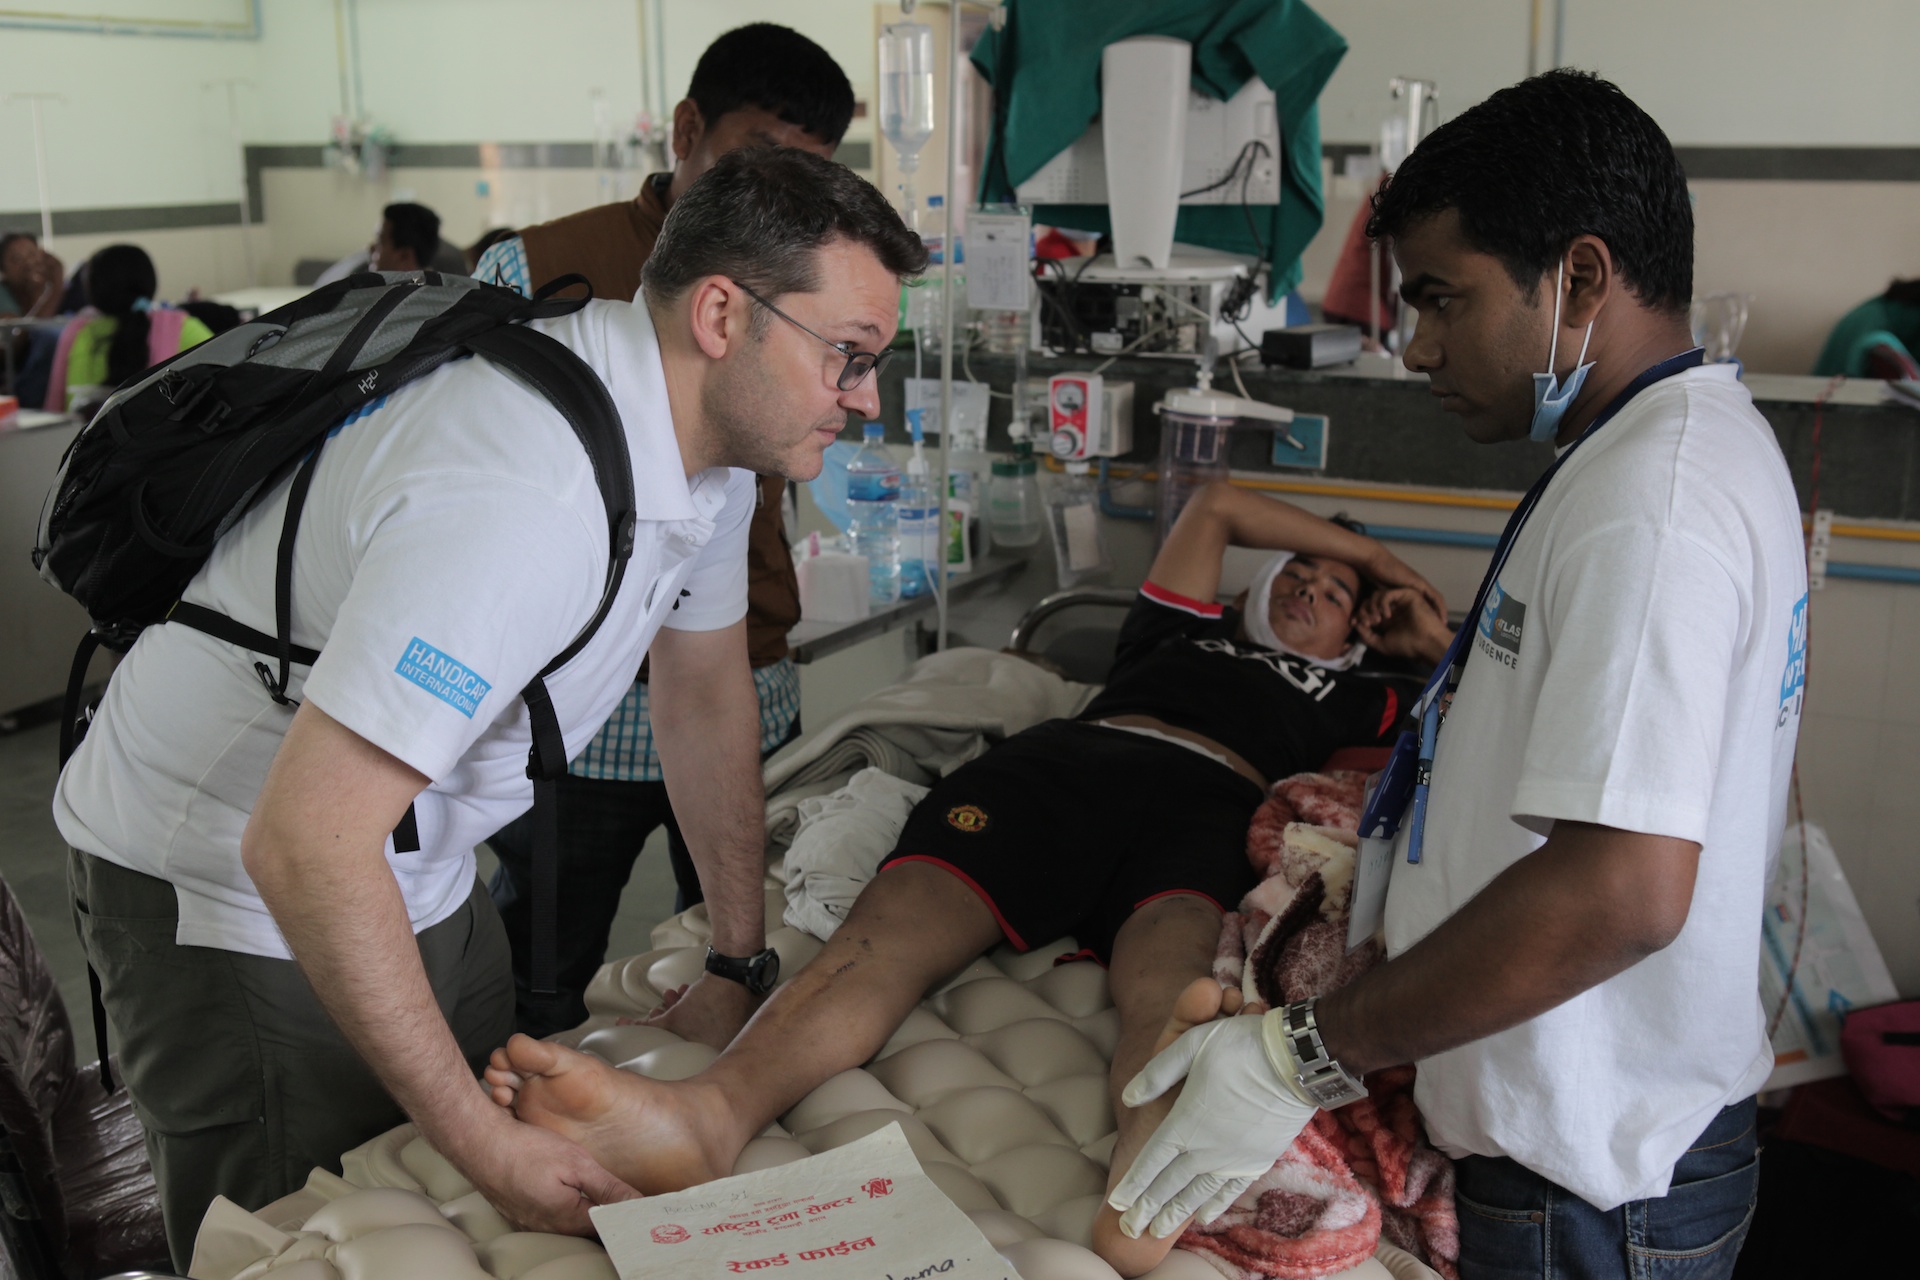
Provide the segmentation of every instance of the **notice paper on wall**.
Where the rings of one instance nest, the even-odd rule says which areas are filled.
[[[1772,1035],[1776,1067],[1763,1088],[1773,1090],[1845,1073],[1839,1046],[1840,1025],[1848,1009],[1896,1001],[1899,994],[1823,828],[1807,822],[1803,849],[1800,823],[1788,822],[1763,919],[1760,995],[1764,1013],[1779,1022]],[[1802,910],[1802,869],[1805,873],[1804,916]],[[1793,973],[1790,993],[1786,977]]]
[[[800,1161],[675,1192],[592,1208],[592,1219],[622,1280],[707,1280],[711,1277],[773,1273],[796,1280],[893,1277],[897,1280],[1018,1280],[1017,1274],[981,1232],[923,1172],[897,1123],[864,1138]]]
[[[1000,206],[989,208],[977,206],[969,212],[965,246],[967,266],[967,301],[970,308],[1026,312],[1031,304],[1031,213],[1018,207]]]

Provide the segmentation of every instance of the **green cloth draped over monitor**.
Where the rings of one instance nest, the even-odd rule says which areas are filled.
[[[1163,34],[1192,44],[1192,86],[1211,97],[1226,101],[1256,74],[1274,91],[1282,149],[1281,198],[1279,205],[1182,206],[1177,214],[1176,241],[1265,258],[1271,264],[1269,298],[1276,299],[1299,283],[1301,254],[1324,220],[1317,97],[1348,48],[1345,39],[1302,0],[1008,0],[1005,29],[985,32],[971,58],[995,90],[995,120],[981,183],[982,201],[1013,201],[1015,188],[1081,135],[1101,111],[1100,68],[1104,46],[1130,37]],[[1101,205],[1040,205],[1035,219],[1080,230],[1110,231],[1107,209]]]
[[[1920,356],[1920,301],[1906,301],[1882,295],[1861,304],[1846,314],[1831,332],[1813,369],[1814,375],[1825,377],[1842,374],[1852,377],[1868,377],[1868,355],[1875,346],[1887,344],[1910,356]]]

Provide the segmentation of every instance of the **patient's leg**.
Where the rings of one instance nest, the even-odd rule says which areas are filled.
[[[659,1194],[728,1174],[745,1143],[831,1076],[869,1060],[933,984],[957,971],[1002,937],[989,908],[954,875],[924,862],[889,866],[861,893],[847,920],[806,967],[770,998],[722,1055],[698,1076],[680,1082],[658,1082],[615,1069],[591,1056],[518,1035],[494,1055],[487,1077],[497,1103],[511,1105],[521,1119],[556,1130],[580,1143],[608,1170],[644,1193]]]
[[[1239,991],[1223,990],[1210,975],[1221,924],[1220,912],[1204,899],[1184,895],[1154,900],[1131,916],[1116,937],[1109,982],[1122,1025],[1108,1081],[1119,1134],[1111,1161],[1108,1190],[1117,1184],[1180,1093],[1178,1088],[1138,1108],[1127,1108],[1119,1101],[1122,1090],[1147,1061],[1186,1029],[1239,1010]],[[1127,1239],[1118,1228],[1119,1214],[1103,1203],[1094,1224],[1093,1249],[1123,1276],[1140,1276],[1163,1260],[1179,1237]]]

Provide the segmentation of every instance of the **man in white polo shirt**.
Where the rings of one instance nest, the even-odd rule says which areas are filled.
[[[1126,1229],[1166,1235],[1194,1212],[1211,1219],[1290,1142],[1318,1105],[1343,1105],[1364,1072],[1417,1061],[1416,1097],[1433,1143],[1455,1159],[1461,1276],[1728,1276],[1751,1218],[1757,1179],[1753,1095],[1772,1065],[1756,983],[1764,889],[1783,826],[1804,678],[1807,600],[1798,505],[1780,447],[1731,366],[1704,366],[1689,336],[1693,225],[1684,175],[1659,126],[1608,82],[1563,70],[1505,89],[1429,135],[1377,198],[1370,233],[1390,238],[1419,322],[1404,357],[1476,441],[1552,440],[1558,463],[1517,512],[1482,597],[1440,676],[1420,747],[1398,823],[1384,914],[1389,962],[1320,1000],[1194,1029],[1148,1066],[1124,1096],[1132,1105],[1187,1080],[1172,1113],[1114,1193]],[[1397,625],[1440,627],[1403,593],[1380,604]]]
[[[531,1229],[587,1232],[587,1206],[632,1194],[575,1146],[492,1105],[473,1072],[512,1031],[513,991],[501,922],[475,876],[474,846],[530,804],[528,712],[517,691],[584,628],[600,600],[609,551],[603,504],[586,454],[555,408],[503,370],[477,358],[453,364],[353,414],[321,455],[294,546],[292,642],[322,651],[285,708],[264,695],[251,653],[179,625],[150,627],[117,672],[91,731],[59,780],[55,816],[70,845],[74,910],[155,1165],[173,1257],[184,1268],[201,1215],[216,1193],[254,1209],[299,1187],[311,1169],[406,1117],[510,1218]],[[878,414],[872,368],[894,334],[900,280],[923,269],[926,253],[875,189],[841,166],[795,149],[758,149],[731,154],[675,203],[638,303],[604,301],[542,326],[595,369],[621,412],[632,462],[639,528],[623,585],[591,642],[546,680],[569,754],[593,737],[651,648],[659,755],[711,902],[717,952],[744,958],[764,949],[759,719],[745,641],[747,527],[759,472],[809,479],[849,413]],[[285,485],[223,537],[184,599],[269,630]],[[683,997],[683,1008],[738,1027],[757,999],[741,982],[707,976]],[[411,804],[420,848],[396,853],[389,836]]]

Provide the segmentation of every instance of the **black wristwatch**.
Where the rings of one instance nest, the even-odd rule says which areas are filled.
[[[704,968],[706,972],[741,984],[757,998],[768,994],[778,982],[780,965],[778,954],[771,948],[766,948],[751,956],[742,958],[723,955],[710,946],[706,953]]]

